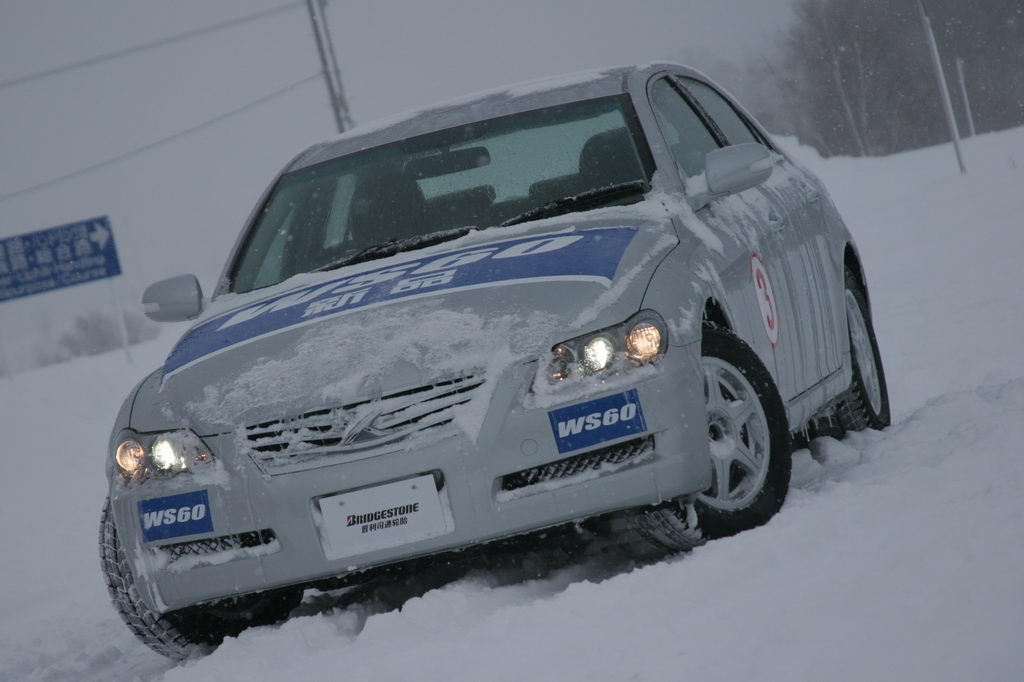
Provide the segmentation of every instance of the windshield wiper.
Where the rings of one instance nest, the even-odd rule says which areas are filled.
[[[462,237],[477,228],[470,226],[453,229],[437,231],[411,237],[390,239],[364,248],[351,255],[314,269],[313,272],[326,271],[375,259],[389,256],[406,251],[430,246]]]
[[[605,186],[593,189],[574,195],[561,198],[541,205],[515,216],[501,223],[501,226],[508,226],[544,217],[552,217],[588,207],[593,207],[646,190],[646,183],[642,180],[635,180]]]
[[[556,216],[590,206],[596,206],[644,191],[647,184],[642,180],[635,180],[592,189],[575,195],[562,198],[533,208],[501,223],[502,227],[524,222],[538,218]],[[326,271],[375,259],[389,256],[406,251],[430,246],[459,238],[478,228],[470,226],[437,231],[411,237],[390,239],[364,248],[351,255],[316,268],[313,272]]]

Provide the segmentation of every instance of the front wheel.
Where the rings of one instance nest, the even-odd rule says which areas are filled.
[[[163,614],[159,614],[150,609],[140,596],[132,569],[120,541],[108,498],[101,514],[99,534],[99,551],[102,571],[114,608],[137,638],[154,651],[174,660],[181,660],[210,651],[227,636],[236,636],[249,626],[268,625],[284,619],[301,601],[302,589],[284,589],[266,593],[228,598],[212,604],[191,607]]]
[[[780,509],[788,491],[791,466],[791,441],[785,409],[773,379],[754,351],[744,342],[729,331],[716,327],[706,327],[703,337],[701,365],[704,383],[708,430],[709,451],[713,467],[712,485],[697,499],[697,511],[701,527],[709,537],[726,536],[764,524]]]
[[[201,639],[184,630],[170,617],[153,612],[145,603],[139,595],[131,567],[120,542],[108,499],[105,504],[101,516],[99,532],[99,551],[102,571],[113,606],[129,628],[140,640],[154,651],[175,660],[182,660],[203,651]]]

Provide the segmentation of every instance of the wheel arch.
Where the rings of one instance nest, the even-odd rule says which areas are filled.
[[[859,254],[856,248],[852,242],[848,242],[845,246],[843,260],[845,269],[849,270],[856,280],[861,290],[870,309],[871,301]]]
[[[702,317],[702,324],[706,325],[710,324],[731,331],[735,331],[734,327],[725,309],[715,297],[712,296],[707,298],[704,305]]]

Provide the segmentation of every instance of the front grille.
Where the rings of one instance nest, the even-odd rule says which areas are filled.
[[[455,407],[470,402],[473,391],[484,383],[484,378],[467,376],[439,382],[383,396],[380,400],[364,401],[338,407],[323,408],[295,416],[242,427],[241,434],[242,446],[258,464],[269,470],[294,467],[327,454],[344,454],[367,450],[403,440],[414,434],[443,426],[453,420]]]
[[[192,541],[160,546],[159,550],[167,554],[171,562],[188,557],[198,557],[236,549],[252,548],[270,544],[275,541],[276,536],[273,530],[269,529]]]
[[[586,473],[609,468],[616,468],[644,457],[653,449],[653,436],[636,439],[517,472],[504,476],[501,481],[501,490],[512,491],[558,479],[564,479]]]

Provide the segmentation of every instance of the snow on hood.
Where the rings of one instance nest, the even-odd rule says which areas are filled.
[[[257,298],[252,295],[232,297],[243,305],[207,314],[183,337],[167,359],[160,388],[161,401],[193,428],[206,434],[325,407],[340,406],[466,374],[481,374],[495,380],[510,366],[540,357],[554,344],[584,332],[619,322],[638,310],[650,275],[662,255],[677,243],[669,224],[637,218],[631,224],[608,216],[580,230],[564,219],[546,225],[545,231],[512,237],[498,230],[487,240],[447,251],[419,250],[356,267],[321,274],[297,288]]]
[[[460,310],[448,309],[445,299],[435,298],[420,302],[395,304],[340,319],[331,319],[308,328],[286,344],[287,352],[265,355],[236,370],[223,373],[222,380],[203,384],[201,394],[184,405],[189,421],[208,430],[214,425],[251,424],[265,419],[297,414],[319,407],[347,405],[453,377],[474,374],[496,377],[518,359],[538,357],[545,349],[545,342],[563,323],[556,315],[541,311],[500,312],[486,315],[468,308]]]

